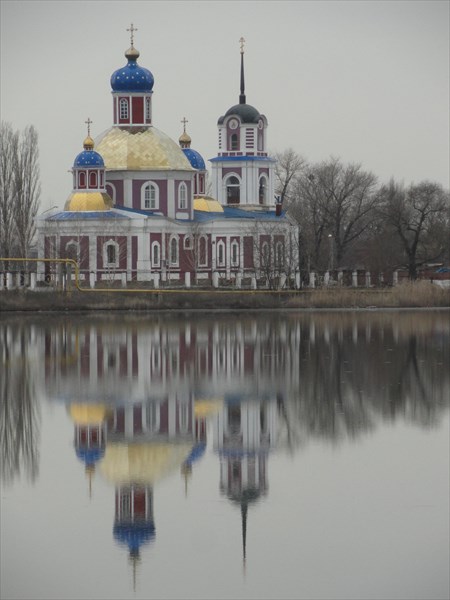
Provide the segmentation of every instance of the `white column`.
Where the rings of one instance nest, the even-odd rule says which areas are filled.
[[[357,287],[358,285],[357,271],[353,271],[352,274],[352,285],[353,287]]]
[[[186,272],[185,275],[185,284],[186,288],[190,288],[191,286],[191,274],[190,272]]]
[[[315,272],[310,272],[309,279],[309,285],[311,288],[315,288]]]

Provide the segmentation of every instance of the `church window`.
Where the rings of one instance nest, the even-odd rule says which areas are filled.
[[[179,209],[186,209],[187,207],[187,188],[186,184],[183,182],[179,185],[178,194],[178,205]]]
[[[263,242],[261,249],[261,266],[264,267],[268,267],[270,263],[270,257],[269,246],[268,242]]]
[[[208,261],[207,254],[207,247],[206,236],[201,236],[198,243],[199,245],[199,266],[207,266]]]
[[[264,205],[262,204],[266,204],[267,198],[267,180],[265,176],[261,176],[259,180],[259,204]]]
[[[86,186],[86,176],[85,172],[80,172],[79,175],[79,182],[78,184],[79,188],[85,188]]]
[[[170,264],[173,265],[177,265],[178,263],[178,241],[176,237],[173,237],[170,241],[170,248],[169,246],[170,254],[169,253],[170,260]]]
[[[146,210],[154,210],[159,208],[159,189],[157,185],[153,182],[149,182],[143,185],[141,196],[142,202],[142,208]]]
[[[240,183],[239,179],[235,176],[230,176],[226,181],[226,192],[227,204],[240,204]]]
[[[225,266],[225,245],[223,241],[219,241],[217,245],[217,265],[220,266]]]
[[[160,244],[157,242],[153,242],[152,247],[152,266],[157,267],[161,266],[160,265]]]
[[[235,239],[231,244],[231,265],[234,266],[238,266],[239,264],[239,245],[238,243]]]
[[[198,193],[200,194],[204,194],[205,192],[205,178],[203,174],[202,174],[200,175],[199,176],[199,188]]]
[[[257,147],[258,151],[263,151],[264,149],[264,136],[262,129],[258,130],[257,139]]]
[[[79,260],[79,246],[78,242],[72,240],[66,244],[66,247],[65,258],[71,259],[77,261]]]
[[[118,267],[119,265],[118,261],[119,251],[119,247],[118,242],[110,241],[104,244],[103,251],[103,256],[104,266],[109,268],[114,267]]]
[[[95,172],[91,172],[89,175],[89,187],[92,188],[96,188],[97,186],[97,173]]]
[[[119,111],[120,119],[128,119],[129,117],[129,107],[128,100],[124,98],[121,98],[119,104]]]
[[[189,250],[192,249],[192,240],[191,236],[187,235],[184,239],[184,248]]]
[[[276,243],[275,253],[276,267],[281,270],[284,266],[284,247],[283,243],[280,241]]]
[[[230,150],[235,151],[239,149],[238,137],[239,136],[235,133],[230,136]]]

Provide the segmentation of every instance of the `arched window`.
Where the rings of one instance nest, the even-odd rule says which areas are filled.
[[[79,178],[78,187],[81,188],[85,188],[86,186],[86,176],[85,172],[80,172],[79,175],[78,180]]]
[[[79,243],[73,240],[72,240],[66,244],[65,249],[65,258],[71,259],[77,261],[79,260]]]
[[[217,265],[222,267],[225,266],[225,245],[223,241],[219,241],[217,244]]]
[[[199,266],[207,266],[208,262],[207,245],[207,241],[205,236],[201,236],[198,243],[199,245]]]
[[[145,210],[154,210],[159,208],[159,188],[154,182],[148,182],[143,185],[141,193],[141,207]]]
[[[267,179],[264,175],[260,177],[259,182],[259,204],[261,205],[266,204],[267,200]]]
[[[283,269],[284,265],[284,244],[280,241],[276,243],[275,251],[275,255],[276,267],[279,269]]]
[[[145,102],[145,117],[147,122],[150,122],[151,120],[151,99],[150,97],[146,97]]]
[[[170,241],[169,252],[169,256],[170,264],[173,265],[177,265],[178,263],[178,239],[174,236]]]
[[[186,235],[184,238],[184,248],[188,250],[191,250],[193,246],[192,245],[192,238],[190,235]]]
[[[97,173],[95,172],[91,172],[89,175],[89,187],[92,188],[96,188],[97,186]]]
[[[261,252],[261,266],[266,267],[270,265],[270,257],[269,246],[268,242],[264,242],[262,243]]]
[[[105,243],[103,247],[103,258],[104,266],[109,268],[114,267],[119,267],[119,244],[112,240]]]
[[[205,178],[203,174],[200,174],[199,177],[199,188],[198,193],[200,194],[204,194],[205,192]]]
[[[235,151],[239,149],[239,141],[237,133],[233,133],[230,137],[230,149],[231,151]]]
[[[178,208],[181,209],[186,209],[187,207],[187,188],[186,184],[183,182],[179,184],[178,193]]]
[[[231,244],[231,265],[237,267],[235,266],[239,266],[239,245],[238,243],[235,239]]]
[[[160,244],[157,242],[153,242],[152,247],[152,266],[157,267],[161,266],[160,265]]]
[[[226,182],[226,194],[227,204],[240,204],[240,183],[239,179],[235,176],[229,176]]]
[[[115,188],[112,184],[108,183],[106,185],[106,191],[113,201],[114,205],[115,203],[115,198],[116,194],[115,192]]]
[[[129,107],[128,100],[124,98],[121,98],[119,104],[119,111],[120,119],[128,119],[129,117]]]

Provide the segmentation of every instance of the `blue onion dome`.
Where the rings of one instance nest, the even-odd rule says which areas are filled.
[[[78,154],[74,162],[74,168],[95,167],[104,167],[104,162],[102,157],[100,154],[93,150],[94,146],[94,141],[88,136],[84,141],[83,145],[85,150]]]
[[[183,148],[182,150],[188,160],[193,168],[199,170],[206,170],[205,162],[199,152],[190,148]]]
[[[95,465],[103,457],[105,452],[104,448],[100,448],[77,448],[76,453],[77,457],[83,462],[85,463],[86,467]]]
[[[261,116],[258,110],[252,106],[243,102],[232,107],[226,112],[224,116],[221,116],[218,120],[219,125],[223,123],[226,117],[231,115],[239,117],[242,123],[253,123],[257,124]]]
[[[136,63],[140,53],[132,46],[125,52],[125,56],[128,60],[127,65],[115,71],[111,77],[111,87],[113,92],[142,92],[151,93],[154,83],[154,78],[152,74],[148,69],[141,67]]]

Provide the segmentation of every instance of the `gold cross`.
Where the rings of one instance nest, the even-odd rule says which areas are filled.
[[[186,132],[186,123],[188,123],[188,121],[184,116],[183,119],[182,118],[181,123],[183,123],[184,131],[185,134]]]
[[[133,24],[132,22],[130,28],[129,28],[126,30],[130,32],[131,41],[131,45],[133,48],[134,40],[134,32],[138,30],[138,29],[133,26]]]
[[[244,52],[244,44],[245,40],[242,36],[239,41],[240,43],[240,51],[242,55]]]
[[[90,136],[90,126],[93,122],[91,121],[89,117],[88,117],[87,121],[84,122],[87,124],[88,128],[88,136]]]

